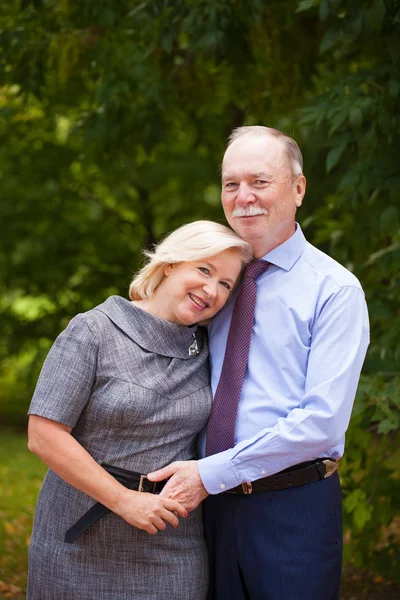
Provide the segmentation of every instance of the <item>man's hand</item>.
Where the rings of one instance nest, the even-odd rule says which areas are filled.
[[[161,481],[165,479],[170,478],[159,496],[174,499],[184,506],[189,512],[195,509],[208,495],[200,477],[196,461],[179,461],[172,463],[166,467],[157,471],[147,474],[148,479],[152,481]]]

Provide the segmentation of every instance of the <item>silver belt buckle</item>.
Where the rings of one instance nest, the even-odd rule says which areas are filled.
[[[326,459],[322,461],[326,468],[326,472],[324,476],[324,478],[328,478],[329,477],[337,470],[338,466],[338,462],[330,459]]]
[[[251,494],[253,490],[252,487],[252,483],[250,482],[245,482],[241,484],[242,488],[244,494],[247,495]]]
[[[137,491],[142,492],[144,491],[143,484],[144,480],[151,481],[149,480],[148,480],[146,475],[140,475],[140,477]],[[156,486],[156,482],[149,482],[152,483],[153,487],[152,491],[149,493],[155,493]]]

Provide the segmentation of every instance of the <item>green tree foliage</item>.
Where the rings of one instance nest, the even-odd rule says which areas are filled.
[[[258,120],[260,114],[294,107],[296,96],[301,94],[304,59],[291,60],[290,46],[285,41],[299,25],[293,1],[289,12],[277,2],[268,6],[259,0],[244,3],[233,1],[183,0],[143,2],[101,0],[82,3],[40,0],[1,2],[0,24],[1,30],[0,164],[2,187],[1,218],[8,232],[0,240],[0,260],[4,289],[1,295],[3,356],[18,354],[24,346],[34,356],[40,340],[52,339],[73,313],[88,308],[112,292],[126,290],[130,273],[140,260],[140,249],[177,225],[201,217],[223,218],[219,203],[218,166],[227,134],[249,114],[249,119]],[[291,81],[292,94],[287,94],[287,81]]]
[[[342,472],[345,495],[345,513],[348,532],[347,558],[359,566],[374,562],[375,567],[398,579],[393,567],[400,564],[399,539],[389,525],[397,513],[400,502],[398,435],[400,420],[400,313],[399,309],[400,287],[400,164],[398,158],[400,154],[400,3],[396,1],[321,0],[313,3],[301,2],[298,10],[317,13],[325,26],[319,49],[318,75],[314,80],[313,93],[297,113],[303,128],[304,144],[312,153],[313,167],[324,182],[323,195],[308,222],[316,243],[327,247],[329,253],[351,269],[361,280],[367,296],[371,321],[371,343],[347,440],[347,450]]]
[[[41,362],[52,340],[73,314],[95,305],[111,293],[126,293],[131,274],[140,263],[140,251],[172,228],[196,218],[223,219],[219,198],[219,166],[226,137],[234,125],[262,123],[283,129],[298,139],[304,151],[308,191],[299,217],[309,239],[351,269],[362,281],[368,299],[372,328],[372,341],[358,395],[342,468],[348,559],[383,570],[398,559],[389,535],[400,493],[396,444],[399,426],[400,290],[399,176],[400,0],[165,0],[88,0],[80,3],[69,0],[0,0],[0,217],[3,231],[0,237],[0,362],[1,378],[0,413],[11,422],[21,422]]]

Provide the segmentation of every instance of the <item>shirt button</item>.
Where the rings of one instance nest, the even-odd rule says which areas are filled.
[[[226,487],[227,486],[223,483],[222,482],[219,486],[221,490],[224,490]]]
[[[263,470],[261,470],[261,474],[264,475],[266,474],[266,472],[263,468]]]

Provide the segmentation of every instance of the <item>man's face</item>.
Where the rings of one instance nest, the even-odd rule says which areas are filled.
[[[262,256],[291,237],[295,230],[295,216],[297,208],[301,205],[305,190],[305,179],[302,174],[293,181],[291,169],[282,142],[278,139],[271,136],[264,137],[247,134],[234,141],[228,148],[223,159],[222,172],[222,203],[227,220],[232,228],[244,239],[251,243],[256,257]]]

